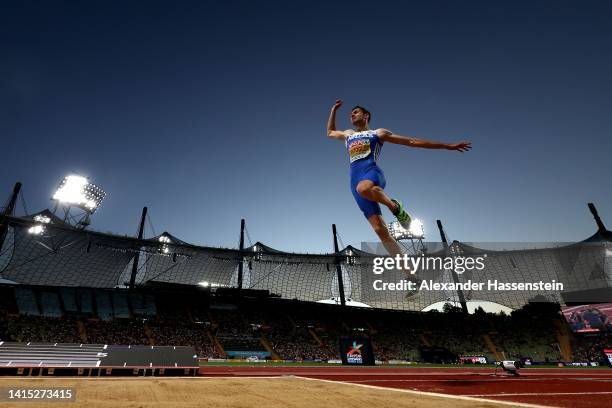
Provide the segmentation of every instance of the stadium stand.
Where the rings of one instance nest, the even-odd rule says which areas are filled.
[[[338,306],[265,297],[243,298],[234,293],[214,294],[195,288],[171,291],[119,293],[126,297],[130,316],[138,315],[128,306],[148,297],[154,302],[157,313],[145,318],[141,317],[101,319],[97,314],[75,313],[68,309],[61,309],[61,317],[35,316],[2,310],[0,341],[63,343],[82,343],[84,334],[87,343],[99,344],[150,345],[163,346],[180,345],[193,346],[201,358],[245,357],[251,355],[297,361],[338,359],[338,343],[341,336],[355,334],[366,336],[372,340],[377,358],[381,361],[426,361],[424,350],[436,350],[445,352],[445,362],[457,362],[460,355],[483,355],[491,361],[501,359],[529,359],[535,362],[563,362],[556,326],[566,324],[556,304],[533,303],[509,315],[486,313],[482,310],[470,315],[462,315],[460,309],[449,305],[444,312],[434,311],[421,313]],[[609,345],[610,335],[603,333],[597,336],[573,336],[574,360],[601,361],[603,348]],[[49,292],[49,288],[3,286],[1,291],[15,299],[27,289],[34,300]],[[116,316],[115,312],[104,310],[106,316]],[[108,298],[115,298],[113,292],[106,291]]]
[[[573,334],[559,313],[560,304],[612,300],[612,235],[600,221],[598,233],[580,243],[527,250],[487,250],[455,241],[449,247],[431,246],[426,254],[431,257],[488,256],[484,268],[459,274],[441,267],[421,271],[418,278],[438,283],[498,280],[505,282],[563,281],[565,289],[522,291],[496,290],[458,292],[453,290],[403,292],[373,290],[373,263],[376,255],[349,246],[333,253],[315,255],[281,252],[258,242],[240,250],[196,246],[185,242],[166,232],[150,239],[137,239],[74,228],[47,211],[23,217],[3,215],[0,242],[0,341],[166,346],[189,345],[203,358],[245,357],[249,355],[290,360],[337,360],[340,338],[354,333],[370,340],[380,361],[432,361],[457,362],[462,355],[484,356],[490,360],[523,358],[544,363],[575,359],[601,359],[601,348],[610,344],[608,334],[602,333],[585,338]],[[515,309],[511,314],[492,314],[479,310],[471,315],[448,303],[443,311],[421,312],[432,305],[462,301],[489,302]],[[365,307],[343,307],[319,302],[342,298]],[[402,270],[387,270],[384,278],[391,283],[406,278]],[[42,227],[35,219],[42,214],[51,221]],[[41,227],[42,233],[32,233],[31,227]]]

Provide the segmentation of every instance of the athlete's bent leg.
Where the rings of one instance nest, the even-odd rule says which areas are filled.
[[[375,185],[373,181],[369,180],[362,180],[356,185],[356,190],[360,196],[368,200],[377,202],[386,206],[394,214],[397,210],[397,204],[387,196],[383,189],[379,186]]]
[[[405,210],[401,202],[388,197],[381,186],[377,185],[372,180],[362,180],[357,185],[355,189],[358,195],[367,200],[383,204],[387,206],[391,212],[397,219],[402,227],[409,230],[411,219],[410,215]]]
[[[382,216],[377,214],[373,214],[367,218],[372,227],[390,256],[394,257],[397,255],[402,255],[403,253],[400,246],[395,239],[391,236],[389,232]]]

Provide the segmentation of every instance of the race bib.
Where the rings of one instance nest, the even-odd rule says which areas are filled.
[[[368,157],[371,152],[371,147],[369,139],[360,139],[352,142],[349,147],[349,155],[351,163],[357,160]]]

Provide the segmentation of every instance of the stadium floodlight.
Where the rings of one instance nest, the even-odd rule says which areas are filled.
[[[228,287],[230,286],[218,283],[205,281],[202,281],[197,284],[204,287],[216,288],[221,287]]]
[[[388,229],[391,235],[395,240],[400,239],[406,235],[406,230],[396,221],[393,222],[389,224],[388,225]]]
[[[37,215],[33,217],[33,220],[38,222],[39,223],[44,224],[48,224],[51,222],[51,218],[41,215]]]
[[[420,219],[416,218],[411,221],[408,231],[413,237],[423,237],[424,235],[424,230],[423,223]]]
[[[388,225],[388,229],[393,238],[397,240],[405,239],[418,238],[424,238],[424,233],[423,222],[419,219],[416,218],[411,221],[409,229],[405,229],[399,222],[395,221],[389,224]]]
[[[106,194],[101,188],[89,182],[87,178],[76,175],[69,175],[63,179],[59,187],[53,196],[52,199],[62,204],[77,207],[85,211],[89,214],[93,214],[98,209]]]
[[[172,242],[170,238],[167,236],[163,235],[158,238],[158,241],[162,244],[160,250],[161,253],[168,254],[170,251],[168,244],[171,244]]]
[[[28,233],[34,235],[42,235],[45,231],[45,225],[51,223],[51,218],[41,215],[37,215],[33,217],[33,220],[37,222],[38,223],[34,225],[28,229]]]
[[[33,226],[28,229],[28,233],[34,235],[41,235],[44,233],[45,229],[43,225],[39,224],[34,226]]]

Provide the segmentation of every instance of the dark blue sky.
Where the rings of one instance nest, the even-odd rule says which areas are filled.
[[[336,2],[332,5],[308,1],[286,2],[209,1],[195,2],[2,2],[0,13],[0,105],[1,163],[0,196],[8,197],[15,181],[22,181],[29,211],[50,207],[49,197],[63,176],[72,171],[88,176],[108,192],[108,198],[94,218],[93,229],[134,235],[142,206],[147,205],[157,233],[166,230],[187,241],[212,246],[237,246],[240,217],[246,218],[251,238],[283,250],[321,252],[331,250],[331,224],[336,222],[345,245],[376,239],[349,192],[348,160],[342,144],[325,138],[325,125],[330,106],[338,96],[348,105],[339,113],[339,128],[349,128],[348,108],[358,103],[373,111],[372,127],[386,127],[400,134],[445,141],[471,140],[474,148],[467,154],[384,145],[379,162],[386,175],[388,193],[403,200],[415,216],[423,219],[430,239],[439,240],[434,219],[442,219],[451,239],[470,241],[569,241],[585,238],[596,229],[585,203],[593,200],[607,226],[612,225],[610,174],[612,91],[612,3],[604,1],[518,1]]]

